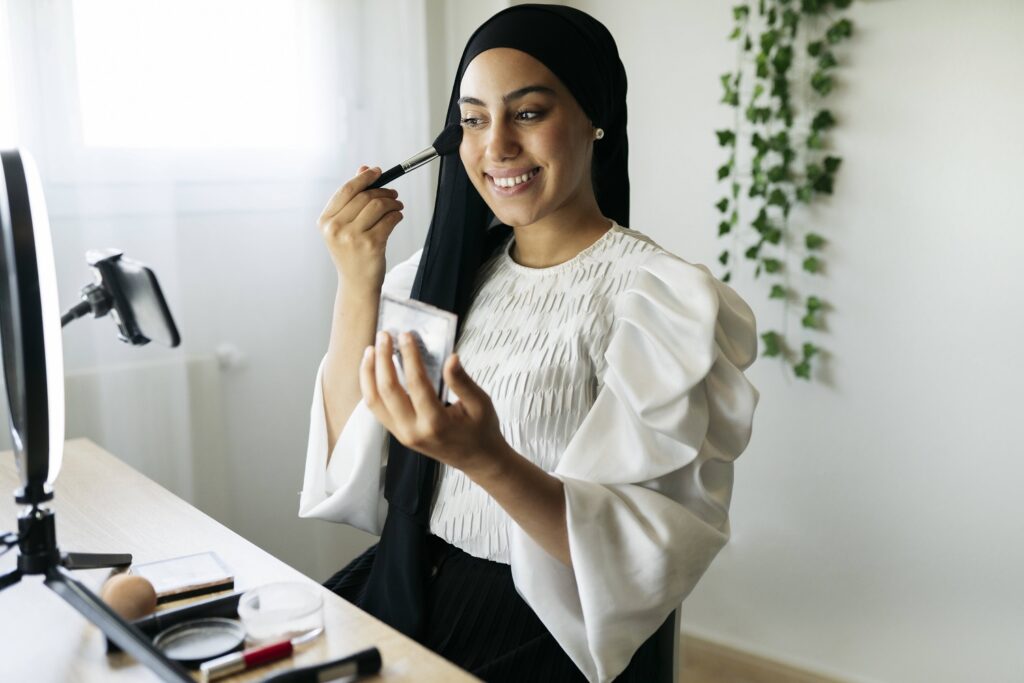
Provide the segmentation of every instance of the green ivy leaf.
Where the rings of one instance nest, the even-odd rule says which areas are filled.
[[[782,263],[780,260],[772,258],[767,258],[762,261],[765,271],[769,273],[775,273],[780,271],[782,267]]]
[[[812,75],[811,82],[811,86],[819,95],[824,96],[828,95],[831,91],[833,86],[833,79],[824,72],[819,70]]]
[[[734,19],[736,21],[740,21],[747,18],[749,14],[749,5],[739,5],[732,8]]]
[[[767,177],[769,181],[778,183],[787,180],[789,176],[788,169],[782,165],[776,165],[768,170]]]
[[[781,339],[779,334],[773,331],[769,331],[760,335],[764,343],[764,347],[763,356],[770,357],[779,356],[781,352]]]
[[[805,360],[804,360],[794,366],[794,371],[797,377],[807,380],[811,379],[810,378],[810,364]]]
[[[778,284],[773,284],[769,298],[776,299],[785,299],[787,295],[786,289],[782,285]]]
[[[763,234],[769,227],[769,223],[766,210],[762,207],[759,211],[755,219],[751,224],[758,232]]]
[[[853,0],[833,0],[833,3],[837,9],[847,9],[851,4]]]
[[[722,280],[723,282],[727,283],[730,281],[731,277],[731,272],[727,272],[723,275]]]
[[[738,38],[741,34],[741,28],[737,26],[733,30],[727,37],[728,40],[734,40]]]
[[[744,51],[748,52],[753,48],[753,44],[749,35],[747,35],[744,40],[743,49]]]
[[[762,122],[767,122],[771,115],[771,111],[770,107],[755,107],[752,102],[747,108],[745,113],[747,120],[753,123]]]
[[[782,235],[782,231],[778,228],[773,227],[768,230],[764,236],[767,241],[772,244],[776,245],[780,243]]]
[[[817,329],[819,326],[819,322],[816,316],[812,313],[809,313],[802,317],[801,322],[802,326],[806,328],[813,329]]]
[[[824,160],[825,171],[830,174],[834,174],[839,168],[843,159],[837,157],[831,156],[827,156]]]
[[[757,260],[760,248],[760,243],[750,247],[744,252],[745,258],[752,260]]]
[[[785,72],[791,67],[793,56],[792,46],[785,45],[777,50],[772,61],[773,66],[777,72]]]
[[[830,44],[836,44],[845,38],[849,38],[852,34],[852,22],[847,19],[843,19],[830,26],[826,32],[826,38]]]
[[[805,244],[808,249],[813,250],[821,249],[825,241],[823,237],[815,233],[808,233],[805,237]]]
[[[757,55],[755,62],[756,66],[756,76],[759,78],[768,78],[768,55],[764,52],[762,52]]]
[[[815,131],[807,139],[806,144],[809,149],[821,149],[823,146],[823,140],[819,132]]]
[[[723,250],[720,254],[718,258],[719,262],[723,265],[727,265],[729,258],[729,250]]]
[[[737,210],[733,210],[729,218],[729,224],[735,226],[738,221],[739,215]]]
[[[823,302],[816,296],[812,295],[807,298],[806,304],[806,309],[808,313],[814,314],[821,310],[823,306]]]
[[[729,176],[731,169],[731,162],[721,165],[718,170],[717,173],[718,180],[721,180]]]
[[[823,173],[821,167],[816,164],[811,163],[806,168],[806,175],[809,180],[813,181],[820,177]]]
[[[733,145],[735,144],[735,135],[734,131],[727,129],[723,129],[721,130],[716,130],[715,132],[718,139],[719,145],[723,147]]]
[[[811,273],[818,273],[821,268],[821,262],[816,256],[810,256],[805,259],[804,260],[802,265],[804,270]]]
[[[752,99],[757,100],[764,92],[764,85],[761,83],[757,83],[752,93]]]
[[[769,142],[763,138],[760,134],[755,132],[751,137],[751,145],[757,150],[759,155],[765,154],[769,148]]]
[[[781,189],[773,189],[768,198],[768,205],[773,205],[783,207],[788,205],[789,203],[787,196]]]
[[[718,234],[720,237],[730,232],[732,227],[732,225],[727,221],[721,221],[719,224]]]
[[[833,53],[828,51],[822,53],[818,59],[818,67],[822,70],[826,70],[835,67],[838,63]]]
[[[797,196],[798,200],[805,203],[809,203],[813,196],[813,191],[811,187],[807,186],[802,186],[797,189]]]
[[[791,35],[795,35],[797,27],[799,23],[799,14],[791,9],[790,8],[786,8],[783,13],[783,26],[790,29]]]
[[[815,41],[808,44],[807,48],[808,54],[812,57],[818,57],[824,49],[824,44],[820,41]]]
[[[811,129],[814,131],[821,131],[826,130],[834,126],[836,122],[830,110],[825,109],[818,112],[813,119],[811,123]]]
[[[738,198],[739,194],[741,188],[739,183],[733,182],[731,189],[733,199]]]
[[[813,356],[819,352],[819,348],[813,344],[806,341],[802,346],[802,355],[804,360],[810,359]]]
[[[729,202],[728,198],[722,198],[715,206],[718,208],[719,212],[724,213],[728,210]]]
[[[829,174],[823,174],[812,183],[813,187],[815,191],[825,194],[832,194],[833,190],[833,176]]]

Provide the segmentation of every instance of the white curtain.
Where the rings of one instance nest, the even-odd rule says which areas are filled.
[[[64,330],[68,437],[88,437],[282,557],[309,556],[309,526],[294,527],[312,379],[326,345],[336,278],[315,222],[328,197],[363,163],[387,167],[426,147],[437,133],[431,125],[442,117],[428,106],[427,0],[0,0],[0,145],[27,148],[38,161],[50,214],[62,309],[72,306],[91,277],[83,256],[89,248],[117,247],[155,269],[181,332],[181,348],[131,347],[117,341],[112,321],[81,319]],[[394,183],[407,207],[389,246],[390,263],[420,247],[430,220],[436,165]]]

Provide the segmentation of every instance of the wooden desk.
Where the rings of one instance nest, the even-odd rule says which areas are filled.
[[[458,683],[477,679],[347,602],[249,542],[87,440],[67,441],[62,470],[56,482],[56,496],[49,507],[56,512],[58,542],[62,551],[131,552],[138,563],[211,550],[215,550],[236,573],[236,589],[243,590],[273,581],[300,581],[320,588],[324,598],[325,633],[316,643],[287,660],[224,680],[229,682],[259,680],[272,671],[329,660],[372,646],[380,648],[383,664],[380,677],[371,680]],[[40,576],[29,576],[0,593],[0,681],[117,681],[156,680],[155,676],[124,653],[107,658],[102,634],[42,583]],[[19,509],[12,494],[19,484],[12,452],[0,453],[0,531],[15,531]],[[77,578],[97,592],[110,570],[73,571]],[[15,568],[16,549],[0,558],[0,574]]]

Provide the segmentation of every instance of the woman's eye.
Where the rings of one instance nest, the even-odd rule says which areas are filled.
[[[516,115],[522,120],[530,121],[536,119],[541,116],[542,112],[534,111],[521,111]]]
[[[479,125],[480,121],[477,117],[468,117],[462,117],[460,121],[461,124],[467,127],[473,128]]]

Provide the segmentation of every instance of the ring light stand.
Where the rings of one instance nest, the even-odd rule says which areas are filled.
[[[38,176],[30,159],[17,150],[0,151],[0,334],[11,431],[22,487],[15,492],[16,502],[27,507],[19,518],[16,542],[10,534],[0,537],[2,544],[18,548],[17,568],[0,578],[0,591],[31,575],[42,575],[44,584],[104,632],[113,641],[165,681],[193,681],[184,667],[166,658],[138,628],[123,619],[67,571],[73,569],[130,565],[132,555],[104,555],[85,553],[62,553],[56,542],[55,514],[42,505],[53,498],[52,484],[60,469],[64,436],[63,371],[60,316],[56,293],[56,279],[48,224]],[[114,311],[121,338],[134,344],[149,342],[139,322],[152,321],[152,309],[135,316],[132,307],[139,291],[152,295],[155,278],[140,290],[131,286],[143,281],[137,278],[119,279],[120,252],[103,252],[89,258],[101,281],[83,290],[84,303],[95,302],[96,307],[80,304],[66,314],[65,323],[91,310],[97,316]],[[160,340],[178,343],[177,333],[164,303]],[[140,272],[135,263],[127,262],[131,272]]]

